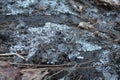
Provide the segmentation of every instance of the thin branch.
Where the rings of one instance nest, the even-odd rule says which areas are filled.
[[[78,80],[82,80],[82,76],[83,77],[81,74]]]
[[[53,76],[57,75],[65,70],[61,70],[57,72],[48,77],[48,79],[52,78]]]
[[[19,65],[21,68],[25,68],[26,66],[30,68],[30,67],[35,68],[67,68],[72,67],[76,65],[78,66],[76,67],[80,67],[82,65],[90,63],[94,61],[95,60],[89,60],[91,61],[80,63],[72,63],[72,62],[67,64],[63,64],[55,65],[43,65],[35,64],[31,64],[17,63],[9,63],[12,65],[17,65],[15,66]]]
[[[0,54],[0,58],[2,56],[11,56],[15,55],[19,57],[20,58],[25,60],[25,58],[19,54],[17,53],[3,53],[5,54]]]
[[[55,65],[45,65],[33,64],[29,64],[17,63],[9,63],[12,65],[18,65],[23,67],[23,66],[27,67],[25,66],[33,67],[37,68],[35,67],[39,68],[43,68],[48,67],[51,68],[49,67],[53,68],[66,67],[70,67],[75,65],[71,64],[67,64]]]

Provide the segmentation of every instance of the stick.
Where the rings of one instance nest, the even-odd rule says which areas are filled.
[[[65,70],[61,70],[57,72],[48,77],[48,79],[53,78],[51,77],[55,76]]]
[[[54,68],[55,68],[58,67],[56,68],[61,67],[71,67],[75,65],[71,64],[67,64],[55,65],[44,65],[32,64],[28,64],[16,63],[11,63],[9,64],[14,65],[25,66],[34,67],[43,68],[47,67],[51,68],[49,67]]]
[[[12,65],[18,65],[22,67],[26,67],[27,66],[31,67],[44,68],[64,68],[65,66],[65,68],[69,67],[73,67],[75,65],[79,65],[77,67],[82,65],[90,63],[94,61],[95,60],[89,60],[91,61],[80,63],[72,63],[72,62],[67,64],[53,65],[44,65],[34,64],[30,64],[16,63],[9,63]]]
[[[17,53],[6,53],[4,54],[0,54],[0,56],[8,56],[15,55],[19,57],[20,58],[25,60],[25,58],[19,54]]]

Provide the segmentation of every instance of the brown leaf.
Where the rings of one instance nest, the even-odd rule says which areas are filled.
[[[92,25],[88,22],[80,22],[78,26],[80,28],[87,29],[85,30],[94,29],[94,26]]]
[[[114,10],[120,11],[120,0],[94,0],[97,5],[106,5],[104,6],[108,5],[111,9],[116,9]]]

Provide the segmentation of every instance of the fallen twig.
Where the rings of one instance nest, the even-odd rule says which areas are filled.
[[[13,58],[11,57],[0,57],[0,60],[3,61],[7,61]]]
[[[33,64],[29,64],[17,63],[9,63],[12,65],[18,65],[22,67],[26,67],[26,66],[30,67],[41,68],[50,67],[48,68],[53,68],[66,67],[70,67],[75,65],[71,64],[67,64],[55,65],[45,65]]]
[[[78,63],[79,66],[87,64],[95,61],[96,60],[89,60],[89,61],[81,63]]]
[[[27,68],[26,67],[39,68],[47,68],[45,67],[50,68],[63,68],[72,67],[76,65],[78,66],[76,67],[80,67],[82,65],[90,63],[94,61],[95,60],[91,60],[86,62],[81,63],[77,63],[71,62],[67,64],[53,65],[43,65],[35,64],[31,64],[17,63],[9,63],[12,65],[16,65],[17,66],[18,65],[22,67],[20,68],[25,68],[23,67]]]
[[[83,77],[81,74],[78,80],[82,80],[82,76]]]
[[[25,58],[19,54],[17,53],[3,53],[5,54],[0,54],[0,58],[2,56],[8,56],[15,55],[19,57],[20,58],[25,60]]]
[[[55,76],[64,71],[65,70],[61,70],[48,77],[48,79],[53,78],[51,77]]]

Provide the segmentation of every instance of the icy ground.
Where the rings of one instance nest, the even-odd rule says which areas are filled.
[[[86,6],[87,2],[83,7],[84,8],[85,6],[85,12],[81,12],[79,13],[75,12],[74,7],[72,10],[67,0],[6,0],[6,2],[3,1],[4,5],[3,11],[3,15],[12,16],[16,16],[18,20],[18,24],[14,27],[12,27],[13,32],[12,36],[14,36],[13,42],[15,42],[15,44],[10,46],[10,51],[11,53],[16,52],[24,53],[28,52],[28,56],[26,56],[26,61],[30,61],[31,64],[33,59],[33,63],[39,64],[43,63],[50,64],[60,64],[72,61],[80,62],[95,59],[96,61],[92,64],[98,72],[102,72],[102,74],[105,78],[105,80],[118,80],[118,75],[117,75],[115,70],[113,70],[112,66],[109,65],[111,62],[110,56],[114,50],[120,48],[120,45],[118,44],[113,43],[112,40],[109,35],[105,33],[100,33],[106,37],[100,38],[102,37],[96,37],[94,33],[87,30],[83,30],[78,28],[75,22],[75,25],[73,26],[74,23],[72,21],[79,21],[78,18],[78,14],[92,23],[97,28],[99,28],[103,30],[110,30],[118,32],[117,31],[113,29],[115,28],[120,29],[116,27],[116,22],[120,20],[120,13],[119,13],[95,6],[89,7],[92,5]],[[44,25],[42,26],[37,26],[35,25],[31,26],[27,24],[27,20],[26,18],[26,22],[18,19],[23,16],[24,18],[26,14],[28,16],[26,17],[33,16],[33,17],[34,18],[29,18],[35,20],[37,19],[33,15],[39,15],[50,16],[54,17],[50,19],[53,19],[58,20],[60,23],[54,23],[50,21],[45,21],[47,20],[43,18],[40,20],[44,21]],[[71,18],[70,19],[71,21],[69,21],[69,20],[65,23],[63,24],[59,24],[63,22],[59,21],[55,16],[62,17],[61,19],[67,20],[64,16],[60,16],[60,15],[64,15]],[[19,62],[19,58],[17,61],[15,58],[14,62]],[[31,24],[29,21],[33,21],[28,19],[28,23]],[[70,16],[70,15],[74,16],[74,18],[70,17]],[[67,23],[71,24],[72,25],[67,25]],[[34,22],[38,22],[40,21],[36,21]]]

